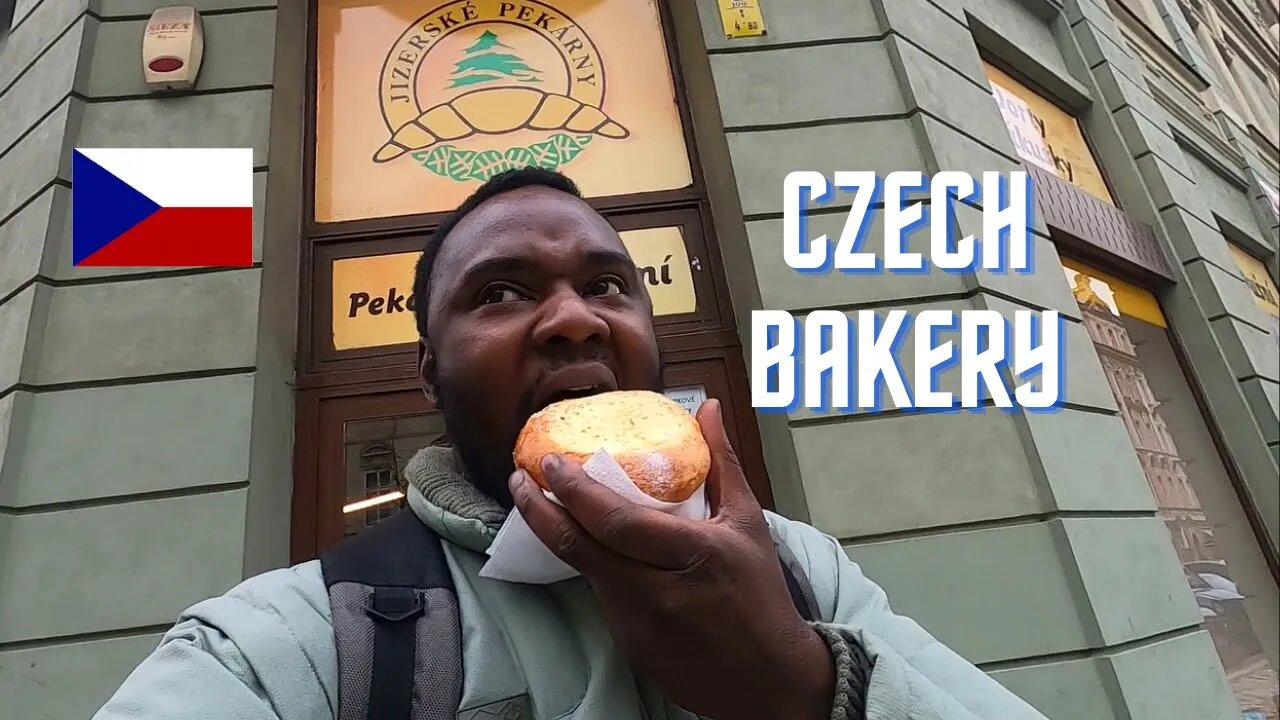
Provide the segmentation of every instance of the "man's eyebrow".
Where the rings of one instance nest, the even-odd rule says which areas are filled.
[[[594,265],[610,265],[619,264],[633,266],[634,262],[627,252],[617,250],[593,249],[585,252],[587,263]]]
[[[475,278],[517,273],[528,270],[534,263],[530,258],[509,255],[491,257],[478,261],[467,268],[458,279],[457,287],[465,286],[473,282]]]
[[[486,258],[473,264],[464,271],[459,278],[456,287],[464,287],[475,282],[479,278],[491,277],[496,275],[515,274],[529,271],[537,264],[534,259],[526,256],[512,255],[504,255]],[[612,249],[591,249],[584,251],[585,264],[589,266],[599,265],[606,266],[634,266],[634,262],[626,252]]]

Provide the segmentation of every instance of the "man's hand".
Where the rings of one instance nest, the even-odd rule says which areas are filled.
[[[548,500],[528,475],[518,470],[511,478],[512,497],[529,525],[550,549],[585,577],[598,597],[615,642],[637,672],[653,683],[671,701],[691,712],[720,720],[826,720],[832,708],[835,672],[826,642],[802,620],[789,595],[763,512],[751,492],[726,435],[718,401],[707,400],[697,416],[712,455],[707,487],[712,517],[706,521],[689,521],[629,502],[588,477],[577,463],[553,456],[544,459],[544,473],[562,508]]]

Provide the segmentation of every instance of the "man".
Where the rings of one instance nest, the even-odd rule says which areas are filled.
[[[505,698],[528,697],[522,720],[691,720],[699,716],[721,720],[1043,720],[1041,715],[905,618],[892,613],[883,592],[863,576],[836,541],[810,527],[761,511],[726,438],[718,402],[709,399],[696,416],[713,455],[707,489],[713,513],[705,523],[682,520],[628,503],[585,476],[579,465],[552,456],[543,466],[561,506],[547,500],[523,472],[513,472],[512,447],[529,415],[562,397],[620,389],[663,390],[649,295],[615,230],[583,200],[573,182],[556,173],[526,168],[494,177],[443,222],[424,252],[415,281],[423,386],[443,414],[453,448],[426,448],[407,467],[411,512],[441,538],[457,594],[463,636],[461,709],[490,707]],[[337,717],[338,672],[332,619],[317,561],[249,579],[225,595],[190,608],[98,715],[99,720],[229,718],[296,720]],[[478,577],[489,545],[513,504],[547,546],[582,575],[547,587],[506,583]],[[819,621],[804,621],[787,587],[775,542],[796,559],[816,598]]]

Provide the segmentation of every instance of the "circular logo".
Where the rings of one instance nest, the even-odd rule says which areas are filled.
[[[505,3],[487,0],[457,0],[439,6],[417,19],[401,34],[385,58],[380,79],[380,105],[390,136],[372,157],[375,163],[391,162],[407,154],[432,173],[458,181],[484,181],[503,170],[533,166],[554,170],[576,158],[594,138],[624,139],[630,131],[604,112],[605,69],[595,43],[571,18],[550,5],[532,0]],[[450,143],[478,137],[488,138],[489,148],[470,141],[466,150]],[[533,141],[518,145],[516,138]]]

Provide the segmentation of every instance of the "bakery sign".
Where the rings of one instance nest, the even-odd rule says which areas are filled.
[[[1280,293],[1265,264],[1233,243],[1227,244],[1257,305],[1271,316],[1280,318]]]
[[[1112,205],[1114,201],[1075,116],[1071,115],[994,66],[984,63],[984,67],[1003,119],[1020,157],[1025,161],[1054,174],[1080,189]]]
[[[567,173],[590,198],[686,187],[693,180],[657,2],[578,0],[326,0],[317,7],[315,220],[324,222],[436,212],[455,208],[481,184],[502,171],[533,166]]]
[[[332,340],[334,349],[340,351],[414,343],[418,340],[414,311],[416,301],[412,289],[415,266],[421,252],[406,252],[386,255],[338,259],[332,263]],[[693,281],[696,259],[691,260],[686,250],[682,233],[678,227],[662,227],[620,232],[620,237],[637,266],[652,300],[655,316],[683,315],[697,311],[697,300]]]

